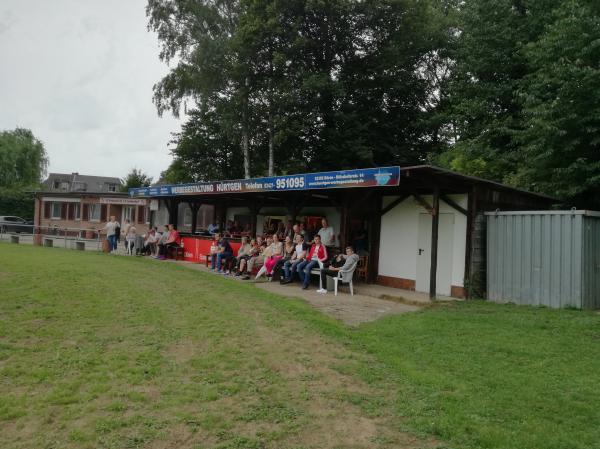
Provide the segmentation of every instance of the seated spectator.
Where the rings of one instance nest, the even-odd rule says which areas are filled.
[[[133,255],[133,250],[135,245],[136,235],[137,231],[134,225],[130,225],[128,228],[127,235],[126,233],[125,238],[126,250],[128,255]]]
[[[288,220],[285,227],[283,234],[284,241],[286,237],[290,237],[292,244],[295,240],[294,238],[295,232],[293,228],[293,224],[291,220]]]
[[[285,229],[285,224],[282,222],[284,221],[280,221],[277,226],[277,228],[276,233],[280,241],[283,241],[284,237]]]
[[[292,228],[293,234],[292,238],[295,243],[297,240],[297,236],[300,235],[304,238],[303,234],[300,233],[300,228],[299,224],[294,224]]]
[[[295,250],[295,246],[292,239],[288,234],[285,238],[283,245],[283,257],[276,262],[275,265],[271,271],[271,280],[279,280],[281,276],[282,269],[285,263],[290,260]]]
[[[229,259],[226,265],[226,270],[230,273],[236,272],[237,275],[237,269],[239,266],[241,258],[245,256],[251,249],[251,245],[248,240],[248,237],[243,236],[241,239],[241,243],[236,256]]]
[[[318,234],[314,236],[314,242],[305,261],[299,264],[297,269],[302,285],[302,289],[307,289],[310,283],[310,272],[315,267],[323,268],[325,262],[327,261],[328,255],[326,247],[321,242],[320,237]]]
[[[164,225],[164,230],[160,237],[160,238],[157,243],[157,249],[156,253],[154,257],[158,259],[160,256],[160,251],[161,245],[164,245],[167,241],[169,237],[170,232],[169,229],[169,225]]]
[[[214,267],[215,271],[221,274],[225,274],[224,264],[228,259],[233,257],[233,250],[227,238],[223,236],[218,242],[218,249],[216,253],[212,255],[212,267]],[[214,263],[216,259],[216,264]]]
[[[342,273],[342,282],[350,282],[353,269],[359,261],[359,256],[354,251],[352,247],[348,246],[346,249],[346,254],[337,256],[339,260],[344,260],[344,264],[340,267],[331,266],[327,268],[322,268],[320,273],[321,281],[321,288],[316,292],[325,294],[327,291],[324,287],[326,284],[326,276],[328,275],[336,277],[340,273]]]
[[[261,236],[256,239],[252,239],[250,243],[250,249],[244,255],[240,257],[238,268],[237,276],[240,276],[244,274],[247,267],[247,263],[249,259],[258,255],[263,242]]]
[[[256,276],[257,280],[262,274],[266,274],[267,278],[271,278],[272,276],[273,269],[277,263],[283,256],[283,244],[279,240],[278,234],[274,234],[272,237],[272,241],[271,246],[272,247],[271,254],[268,258],[266,258],[263,266]]]
[[[304,261],[306,257],[308,247],[305,245],[303,236],[300,234],[296,234],[296,235],[294,251],[290,259],[285,261],[283,266],[284,272],[284,277],[282,281],[281,280],[282,284],[290,283],[293,281],[294,273],[296,273],[298,264]]]
[[[304,222],[300,222],[298,226],[299,226],[299,232],[304,238],[304,242],[308,244],[310,239],[308,237],[307,232],[305,228],[305,224]]]
[[[168,236],[164,243],[159,243],[159,259],[164,260],[167,258],[167,254],[170,248],[175,248],[180,246],[180,234],[176,229],[174,225],[170,224],[168,226]]]
[[[158,241],[160,239],[160,235],[155,228],[151,228],[146,236],[143,248],[142,253],[146,255],[150,255],[155,254]]]
[[[333,227],[329,226],[327,221],[324,217],[321,221],[322,226],[318,233],[320,237],[323,244],[328,247],[335,246],[335,235]]]
[[[209,234],[214,235],[217,231],[218,233],[219,228],[214,222],[211,222],[208,227],[207,229]]]
[[[221,238],[221,234],[222,233],[218,232],[214,234],[213,233],[213,238],[211,242],[210,251],[210,257],[211,271],[215,271],[216,265],[216,257],[219,251],[219,242]]]
[[[264,264],[265,260],[272,255],[273,248],[272,246],[273,240],[272,236],[268,235],[266,240],[266,244],[260,247],[258,255],[255,256],[249,259],[247,263],[247,271],[246,275],[242,279],[246,280],[250,279],[250,274],[253,272],[254,268],[261,268]]]

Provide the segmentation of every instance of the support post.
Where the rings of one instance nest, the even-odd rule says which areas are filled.
[[[431,300],[435,300],[436,296],[437,267],[438,245],[439,217],[439,204],[440,196],[439,187],[435,185],[433,194],[432,219],[432,229],[431,252],[430,277],[430,283],[429,296]]]
[[[196,202],[190,201],[188,204],[191,210],[192,214],[191,229],[191,233],[194,234],[196,233],[197,223],[197,215],[199,210],[201,206],[201,204]]]
[[[178,226],[178,207],[179,203],[178,200],[172,199],[166,201],[168,206],[167,206],[169,213],[169,224],[171,224],[176,227]]]
[[[251,235],[256,237],[257,223],[257,217],[261,210],[263,206],[263,200],[256,199],[250,202],[248,206],[250,211],[251,219]]]
[[[373,200],[374,204],[373,211],[368,222],[368,226],[369,250],[370,254],[368,278],[369,283],[373,283],[377,281],[379,264],[379,256],[381,241],[380,237],[381,235],[381,214],[383,198],[381,194],[378,194]]]

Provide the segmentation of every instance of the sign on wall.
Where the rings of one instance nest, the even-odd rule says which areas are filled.
[[[136,205],[145,206],[147,205],[147,201],[143,199],[125,198],[100,198],[100,204],[125,205]]]
[[[400,179],[400,167],[387,167],[301,174],[227,181],[207,182],[188,184],[166,185],[144,188],[135,188],[128,190],[131,197],[146,197],[217,194],[232,192],[244,193],[255,192],[282,191],[291,191],[321,189],[367,187],[398,186]]]

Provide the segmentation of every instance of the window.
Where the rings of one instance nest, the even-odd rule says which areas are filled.
[[[85,191],[86,189],[86,184],[83,182],[74,182],[73,185],[73,191]]]
[[[130,220],[130,222],[134,223],[135,207],[133,206],[124,206],[123,209],[123,221],[127,220],[126,219]]]
[[[191,208],[187,207],[184,210],[184,218],[183,223],[185,227],[191,227],[192,223],[192,212]]]
[[[80,203],[73,203],[72,202],[71,207],[73,207],[73,214],[74,220],[81,220],[81,207]]]
[[[53,182],[53,187],[55,190],[59,190],[68,191],[69,189],[69,182],[67,181],[58,181],[58,180]]]
[[[61,219],[61,203],[57,202],[53,202],[52,205],[51,214],[51,218],[54,219]]]
[[[117,186],[114,184],[108,184],[108,191],[111,192],[116,192],[117,190]]]
[[[100,204],[90,204],[89,207],[89,221],[96,221],[96,222],[100,221],[100,217],[101,211]]]
[[[197,227],[203,229],[207,229],[209,225],[213,222],[214,216],[214,205],[202,205],[198,212],[197,223]]]

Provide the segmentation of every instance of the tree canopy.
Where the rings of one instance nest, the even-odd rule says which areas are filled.
[[[133,168],[122,181],[121,192],[127,192],[131,188],[144,187],[149,187],[152,183],[152,177],[149,177],[147,174],[143,173],[141,169]]]
[[[600,95],[600,4],[592,0],[472,0],[466,3],[458,0],[285,0],[148,0],[149,29],[158,32],[162,60],[176,62],[168,74],[154,86],[154,100],[159,112],[186,113],[186,121],[172,143],[174,160],[163,178],[174,181],[234,178],[305,171],[430,162],[462,172],[559,197],[565,204],[600,208]]]
[[[39,185],[46,173],[48,159],[42,142],[35,138],[33,134],[29,129],[17,128],[14,130],[0,132],[0,187],[35,187]]]
[[[574,0],[567,2],[555,0],[474,0],[461,5],[457,13],[457,38],[448,46],[454,66],[444,85],[445,103],[439,111],[441,121],[448,124],[452,132],[446,139],[447,150],[433,160],[455,170],[500,181],[515,186],[555,196],[569,205],[600,208],[600,95],[600,3],[588,0]]]
[[[48,158],[42,142],[37,139],[30,130],[22,128],[0,132],[0,215],[16,215],[28,218],[33,218],[33,197],[26,191],[38,188],[46,173]]]
[[[170,110],[177,115],[185,104],[190,118],[175,139],[174,157],[191,170],[189,178],[201,179],[259,175],[313,169],[330,169],[393,163],[423,162],[432,137],[426,118],[435,87],[424,75],[423,66],[432,63],[441,30],[429,23],[435,19],[428,2],[408,0],[402,2],[375,0],[363,2],[342,0],[324,1],[288,0],[231,0],[190,2],[183,0],[148,0],[149,28],[157,32],[162,46],[161,57],[166,61],[176,59],[177,63],[167,75],[155,85],[154,100],[160,113]]]

